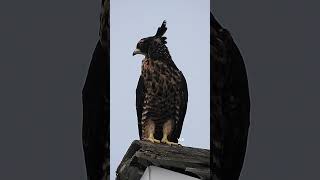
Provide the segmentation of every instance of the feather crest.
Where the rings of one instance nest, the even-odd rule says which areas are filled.
[[[165,33],[167,29],[166,24],[166,20],[164,20],[161,26],[162,27],[159,27],[155,36],[160,37],[162,37]]]

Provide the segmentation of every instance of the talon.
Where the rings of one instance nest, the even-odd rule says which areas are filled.
[[[160,140],[154,139],[154,138],[150,140],[153,140],[153,143],[160,143]],[[149,140],[151,139],[149,138],[148,138]]]
[[[163,137],[161,141],[162,143],[167,144],[171,146],[173,145],[180,146],[182,145],[174,142],[170,142],[167,138]]]
[[[147,138],[144,138],[143,140],[152,142],[153,143],[160,143],[160,141],[156,139],[152,136],[151,135]]]

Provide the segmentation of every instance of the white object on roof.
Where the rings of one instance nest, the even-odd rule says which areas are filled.
[[[180,173],[162,168],[154,166],[150,166],[148,167],[147,167],[143,175],[140,180],[177,180],[198,180],[200,179],[196,178]]]

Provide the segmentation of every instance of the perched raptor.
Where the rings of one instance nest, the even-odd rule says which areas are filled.
[[[105,180],[109,179],[110,171],[109,172],[110,148],[109,146],[110,142],[109,134],[110,128],[110,100],[109,90],[110,88],[110,81],[109,77],[110,71],[110,45],[109,41],[110,37],[110,26],[109,19],[110,15],[109,10],[110,4],[110,0],[102,0],[101,6],[100,25],[100,39],[98,42],[94,51],[82,93],[83,109],[83,119],[82,138],[84,154],[88,180]]]
[[[168,49],[166,45],[166,37],[163,36],[167,29],[165,20],[158,29],[156,35],[141,39],[138,43],[132,55],[141,54],[146,57],[142,60],[142,67],[141,74],[136,91],[136,108],[137,112],[139,133],[140,139],[150,141],[154,143],[163,143],[171,145],[177,145],[180,136],[187,107],[188,96],[187,85],[186,81],[181,71],[176,66],[171,57]]]
[[[250,102],[248,82],[244,61],[240,53],[240,52],[232,38],[231,34],[218,23],[211,13],[210,23],[211,43],[211,53],[210,58],[212,63],[211,72],[211,90],[213,90],[211,94],[211,106],[212,110],[211,119],[211,137],[212,163],[214,167],[214,173],[218,178],[220,180],[238,180],[243,164],[246,150],[250,119]]]

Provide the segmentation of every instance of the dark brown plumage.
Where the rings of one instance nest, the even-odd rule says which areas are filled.
[[[172,60],[166,44],[166,37],[162,37],[167,30],[166,26],[166,22],[164,21],[161,27],[159,27],[155,36],[141,39],[138,43],[137,47],[133,54],[143,54],[145,57],[142,62],[142,69],[136,92],[136,105],[138,121],[139,133],[140,139],[149,140],[149,141],[158,143],[160,142],[168,144],[176,144],[180,136],[187,107],[188,96],[187,85],[186,81],[181,71],[176,66]]]
[[[211,74],[211,81],[212,79],[211,88],[213,91],[211,94],[211,107],[213,110],[211,116],[211,134],[212,164],[214,168],[213,174],[217,176],[219,180],[238,180],[240,175],[245,156],[250,120],[250,101],[248,83],[245,66],[244,62],[239,50],[233,40],[230,33],[219,24],[211,14],[210,26],[211,40],[211,53],[210,58],[212,63]]]
[[[102,9],[100,19],[100,39],[98,42],[94,51],[82,93],[83,109],[83,116],[82,139],[87,175],[87,179],[94,180],[104,180],[109,179],[110,171],[109,172],[110,162],[109,164],[110,156],[110,137],[109,139],[110,123],[110,97],[109,93],[110,85],[110,80],[108,77],[110,73],[110,59],[109,36],[110,32],[109,15],[110,0],[103,0],[101,5]]]

